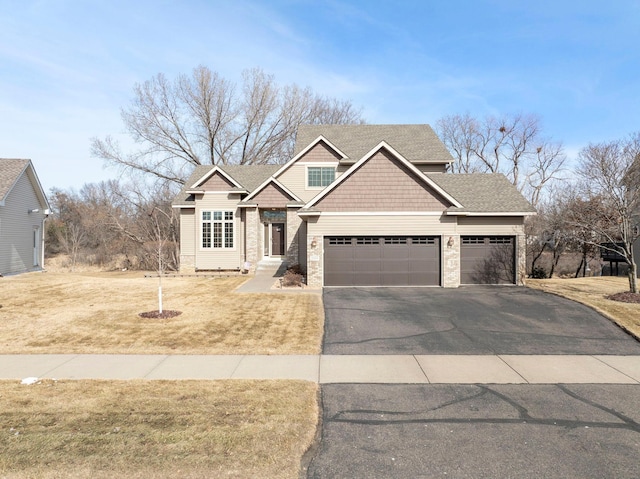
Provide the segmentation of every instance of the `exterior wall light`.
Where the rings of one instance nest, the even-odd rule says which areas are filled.
[[[448,239],[447,244],[448,247],[452,247],[454,244],[454,238],[450,236]]]

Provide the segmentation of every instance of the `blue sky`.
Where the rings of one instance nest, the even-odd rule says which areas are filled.
[[[90,138],[121,134],[120,108],[130,102],[133,85],[161,72],[171,78],[202,64],[231,80],[240,81],[242,70],[259,66],[282,84],[295,83],[325,95],[353,101],[369,123],[434,123],[445,115],[467,112],[479,118],[489,114],[534,113],[542,118],[545,134],[563,142],[571,158],[587,143],[617,139],[640,129],[640,4],[637,0],[584,1],[494,1],[486,0],[358,1],[278,0],[273,1],[143,0],[132,1],[52,0],[0,0],[0,157],[32,158],[44,187],[74,188],[116,176],[116,172],[90,156]]]

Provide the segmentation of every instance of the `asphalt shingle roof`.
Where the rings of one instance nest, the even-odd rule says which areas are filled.
[[[350,160],[357,161],[382,141],[386,142],[407,159],[412,162],[424,162],[443,163],[453,161],[452,156],[429,125],[425,124],[391,125],[365,125],[302,125],[298,128],[294,152],[295,156],[321,135],[342,151]]]
[[[482,174],[478,173],[470,174],[437,173],[426,175],[461,204],[463,208],[451,207],[449,211],[484,213],[536,213],[534,208],[505,176],[501,174]]]
[[[29,164],[29,160],[25,159],[6,159],[0,158],[0,202],[4,199],[20,175]]]

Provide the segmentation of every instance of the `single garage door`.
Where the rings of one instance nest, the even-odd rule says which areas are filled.
[[[515,284],[515,238],[508,236],[461,236],[461,284]]]
[[[440,285],[440,238],[427,236],[389,236],[385,237],[369,236],[348,237],[324,237],[324,285],[329,286],[409,286]]]

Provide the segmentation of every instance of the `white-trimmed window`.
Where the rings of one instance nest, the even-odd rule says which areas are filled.
[[[201,211],[201,224],[202,240],[201,245],[203,249],[228,249],[234,247],[234,213],[231,211]]]
[[[326,187],[334,181],[335,177],[335,167],[316,167],[308,166],[307,169],[307,186],[311,188],[319,188]]]

